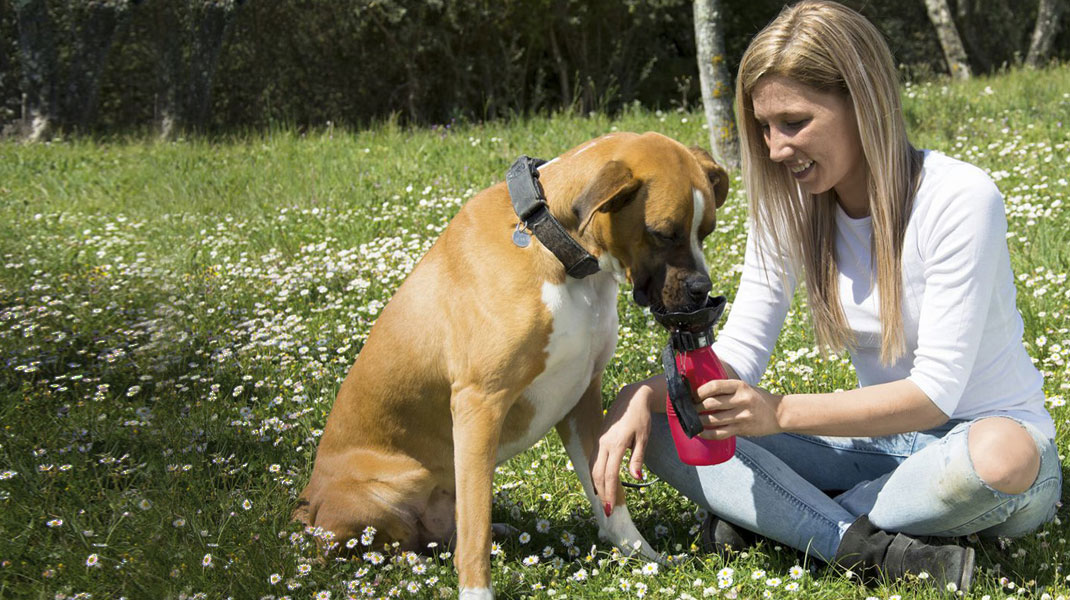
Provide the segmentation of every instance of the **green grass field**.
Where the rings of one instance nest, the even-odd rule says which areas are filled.
[[[295,497],[310,474],[316,441],[341,379],[360,350],[380,309],[466,198],[501,178],[519,153],[549,158],[589,138],[614,130],[659,131],[689,144],[707,145],[700,111],[655,113],[636,108],[620,116],[551,116],[519,122],[409,129],[388,122],[360,133],[325,129],[304,135],[283,129],[216,140],[78,139],[28,146],[0,143],[0,351],[4,365],[0,386],[0,598],[235,598],[456,597],[456,578],[448,552],[438,547],[427,558],[386,552],[373,541],[355,561],[318,560],[313,538],[289,520]],[[663,483],[629,494],[628,503],[639,527],[656,548],[679,558],[677,566],[657,568],[624,558],[597,538],[587,502],[554,433],[500,468],[495,478],[495,518],[524,532],[494,546],[493,575],[498,597],[583,598],[902,598],[951,596],[911,580],[869,589],[769,541],[724,558],[696,552],[698,511]],[[1029,350],[1043,373],[1063,452],[1070,442],[1067,362],[1070,358],[1070,213],[1070,66],[1015,72],[961,84],[930,83],[903,90],[914,143],[971,161],[991,173],[1006,196],[1010,245]],[[1062,508],[1055,522],[1020,540],[973,540],[983,570],[970,598],[1054,598],[1070,595],[1070,534]],[[776,391],[819,391],[855,385],[847,360],[817,351],[807,328],[804,307],[795,306],[764,383]],[[619,348],[605,375],[604,399],[608,403],[622,384],[655,373],[663,334],[623,291]],[[706,248],[715,290],[733,296],[745,238],[745,203],[738,177]]]

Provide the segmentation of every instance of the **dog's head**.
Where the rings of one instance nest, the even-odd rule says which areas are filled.
[[[725,202],[729,183],[727,173],[702,148],[688,148],[660,134],[647,133],[618,143],[608,159],[573,202],[573,210],[577,217],[581,236],[590,236],[604,252],[598,259],[602,268],[623,272],[632,283],[634,300],[641,306],[652,306],[674,311],[688,311],[700,307],[705,301],[712,286],[702,250],[702,241],[716,227],[715,209]]]

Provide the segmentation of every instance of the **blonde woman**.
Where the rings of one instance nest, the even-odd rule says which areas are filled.
[[[788,7],[753,39],[742,59],[736,84],[744,182],[749,196],[752,226],[739,289],[715,349],[733,379],[709,382],[699,390],[708,438],[738,436],[736,457],[722,465],[694,468],[679,462],[664,417],[665,380],[660,376],[624,387],[612,406],[593,461],[592,476],[603,499],[611,508],[620,463],[630,447],[630,472],[641,477],[643,464],[711,513],[705,533],[715,547],[752,531],[856,572],[893,578],[927,572],[937,584],[969,588],[974,570],[974,550],[951,543],[925,543],[913,536],[1023,535],[1053,518],[1060,494],[1061,476],[1053,422],[1045,407],[1042,380],[1022,345],[1023,322],[1016,308],[1002,196],[984,171],[934,151],[916,151],[907,140],[893,59],[880,33],[861,15],[835,2],[807,1]],[[847,391],[778,395],[759,387],[798,283],[804,281],[813,326],[820,345],[848,350],[861,387]]]

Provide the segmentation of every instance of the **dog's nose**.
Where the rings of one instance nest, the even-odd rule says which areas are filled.
[[[709,277],[703,273],[695,273],[687,278],[685,285],[690,298],[694,301],[705,301],[712,288],[712,283]]]

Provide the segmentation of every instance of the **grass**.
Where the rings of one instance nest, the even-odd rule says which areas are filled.
[[[316,442],[335,392],[384,303],[467,197],[496,180],[519,153],[548,157],[608,130],[658,130],[689,144],[707,144],[700,110],[658,113],[636,108],[617,117],[556,115],[517,122],[411,129],[389,122],[359,133],[325,129],[304,135],[284,128],[218,140],[75,139],[31,146],[0,144],[0,349],[4,362],[0,393],[0,598],[304,598],[456,596],[456,577],[447,551],[436,549],[427,558],[383,552],[372,543],[356,561],[318,561],[312,537],[288,521],[294,499],[310,472]],[[624,558],[596,538],[589,507],[554,434],[500,468],[495,479],[495,518],[524,532],[495,546],[493,577],[499,597],[584,598],[941,597],[914,580],[867,589],[768,541],[724,558],[695,552],[700,513],[663,483],[629,494],[631,513],[656,548],[679,556],[679,565],[657,569]],[[1068,169],[1070,160],[1070,67],[1053,67],[952,84],[939,82],[908,86],[903,93],[915,143],[971,161],[992,173],[1007,198],[1011,251],[1029,350],[1042,370],[1063,453],[1067,450],[1070,413],[1064,405],[1070,356]],[[1057,521],[1020,540],[973,541],[983,572],[970,598],[1070,596],[1066,516],[1061,509]],[[813,347],[802,306],[794,307],[765,384],[776,390],[826,390],[855,385],[843,357],[825,357]],[[622,294],[620,344],[604,380],[606,403],[622,384],[655,373],[662,332]],[[732,297],[742,256],[745,210],[738,179],[706,248],[716,288]]]

